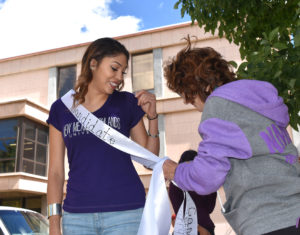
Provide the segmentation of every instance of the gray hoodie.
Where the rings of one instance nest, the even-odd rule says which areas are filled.
[[[191,164],[182,163],[177,167],[174,180],[184,190],[195,191],[199,194],[208,194],[217,190],[223,184],[227,200],[224,206],[226,210],[224,216],[238,235],[258,235],[296,225],[297,219],[300,215],[300,167],[297,150],[293,144],[286,130],[289,121],[288,110],[281,97],[279,97],[276,88],[269,83],[255,80],[239,80],[219,87],[209,96],[206,102],[199,127],[199,132],[203,140],[199,145],[198,155]]]

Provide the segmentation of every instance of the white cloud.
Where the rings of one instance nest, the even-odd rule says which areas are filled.
[[[0,11],[0,58],[4,58],[44,50],[86,42],[92,41],[103,36],[116,36],[136,32],[140,29],[141,20],[133,16],[124,16],[114,17],[109,7],[112,0],[6,0]]]
[[[158,7],[160,9],[162,9],[164,6],[164,2],[161,2]]]

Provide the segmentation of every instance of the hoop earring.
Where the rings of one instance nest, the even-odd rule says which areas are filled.
[[[124,81],[122,80],[117,89],[120,90],[124,87]]]

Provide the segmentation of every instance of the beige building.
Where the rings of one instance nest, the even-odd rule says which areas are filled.
[[[25,55],[0,60],[0,205],[18,206],[36,210],[46,214],[46,198],[48,155],[48,128],[46,122],[51,104],[58,98],[72,87],[80,71],[80,64],[82,56],[89,43],[86,43]],[[192,105],[184,105],[181,98],[166,88],[162,67],[164,63],[184,47],[184,39],[187,35],[196,36],[194,43],[201,47],[210,46],[217,50],[228,60],[233,60],[240,64],[240,57],[237,45],[229,44],[226,39],[221,39],[208,33],[196,26],[192,26],[188,23],[184,23],[140,32],[128,35],[124,35],[116,38],[127,47],[131,54],[129,70],[126,76],[124,90],[132,92],[141,89],[147,89],[156,94],[159,117],[159,124],[161,147],[160,156],[168,156],[177,161],[184,150],[197,148],[200,138],[197,131],[201,116]],[[216,225],[216,234],[229,234],[230,229],[220,212],[220,206],[217,201],[215,210],[211,216]],[[136,163],[137,170],[147,190],[149,185],[151,172]],[[219,189],[224,202],[225,200],[223,190]]]

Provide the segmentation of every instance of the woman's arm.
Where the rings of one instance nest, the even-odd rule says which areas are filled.
[[[136,142],[150,151],[156,155],[160,154],[159,153],[159,136],[157,135],[157,137],[150,136],[147,134],[145,126],[143,121],[142,119],[131,129],[130,134],[132,140]],[[154,135],[158,134],[158,122],[156,118],[155,120],[149,120],[149,134]]]
[[[50,124],[49,127],[49,134],[50,138],[49,145],[49,157],[50,155],[49,164],[48,176],[47,197],[47,201],[48,205],[50,204],[57,203],[61,204],[63,197],[63,187],[65,178],[64,165],[65,146],[61,132],[56,129],[55,127]],[[61,227],[60,223],[61,217],[60,215],[54,215],[49,217],[49,223],[50,224],[49,233],[51,235],[61,235]]]
[[[147,134],[146,129],[144,123],[142,119],[131,129],[130,135],[133,141],[137,142],[137,143],[146,148],[157,156],[159,153],[159,138],[158,133],[159,135],[158,126],[158,116],[156,110],[156,99],[155,95],[143,90],[136,93],[136,97],[138,100],[138,104],[143,110],[146,113],[148,122],[149,122],[149,127],[148,131],[149,135]]]

